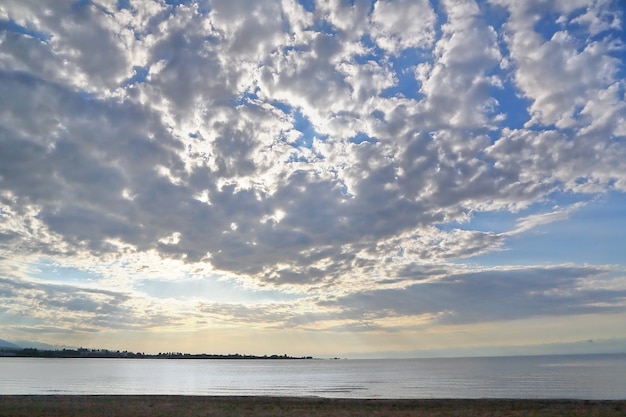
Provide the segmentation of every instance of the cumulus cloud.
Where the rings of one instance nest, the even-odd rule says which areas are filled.
[[[397,54],[404,49],[419,47],[430,47],[435,40],[435,25],[437,18],[433,9],[428,1],[376,1],[371,17],[374,39],[381,48],[393,54]]]
[[[451,311],[468,320],[490,320],[512,302],[509,319],[524,317],[524,308],[545,315],[619,310],[623,290],[577,291],[581,280],[606,272],[602,266],[475,270],[471,258],[504,250],[509,239],[561,218],[602,193],[626,191],[626,167],[623,44],[623,12],[606,1],[553,2],[477,1],[319,1],[312,5],[289,0],[184,2],[176,5],[154,0],[56,2],[42,6],[39,2],[6,0],[0,7],[0,258],[5,265],[2,298],[12,306],[36,305],[37,321],[50,311],[82,318],[90,330],[111,327],[115,314],[141,318],[139,305],[151,305],[154,321],[178,320],[186,308],[194,317],[279,323],[323,322],[339,328],[367,310],[453,321]],[[169,314],[163,302],[142,292],[139,282],[147,277],[174,280],[230,278],[243,288],[279,290],[300,297],[298,302],[261,305],[220,303],[181,304]],[[99,275],[93,287],[48,284],[34,277],[28,267],[44,260]],[[505,213],[513,219],[507,228],[478,227],[477,216]],[[469,315],[469,311],[492,292],[495,298]],[[612,309],[593,308],[606,302]]]
[[[582,43],[581,38],[574,33],[581,23],[593,16],[597,19],[608,20],[619,26],[618,12],[613,10],[611,18],[598,16],[608,12],[602,2],[588,5],[585,15],[572,19],[571,14],[577,9],[573,4],[566,8],[562,3],[557,2],[538,5],[530,3],[523,5],[508,5],[512,20],[508,23],[507,42],[513,59],[518,68],[515,74],[516,83],[525,96],[532,100],[530,108],[531,119],[528,124],[554,125],[560,128],[568,128],[579,123],[577,115],[586,102],[618,80],[618,76],[622,62],[610,52],[623,49],[622,43],[612,35],[602,36],[598,39],[587,43]],[[553,19],[555,24],[563,25],[548,38],[534,30],[537,22],[543,15],[546,20]],[[571,20],[579,24],[572,28],[563,24]],[[587,28],[593,35],[599,31],[594,27]],[[615,111],[610,108],[605,111]]]

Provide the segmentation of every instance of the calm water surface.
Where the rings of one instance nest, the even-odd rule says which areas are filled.
[[[72,359],[0,358],[0,394],[143,394],[309,396],[354,398],[566,398],[589,399],[626,399],[626,355],[568,355],[555,356],[429,359],[343,360],[184,360],[138,359]]]

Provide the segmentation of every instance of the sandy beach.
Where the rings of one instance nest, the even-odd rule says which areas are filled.
[[[626,400],[615,401],[486,399],[410,400],[371,400],[308,398],[177,396],[90,396],[52,395],[48,396],[0,396],[0,417],[44,417],[64,417],[81,416],[86,417],[149,416],[204,417],[211,416],[230,417],[267,417],[296,416],[319,417],[348,417],[355,416],[390,417],[491,416],[523,417],[574,416],[626,416]]]

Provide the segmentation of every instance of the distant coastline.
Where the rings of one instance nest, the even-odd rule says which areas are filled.
[[[242,359],[240,360],[253,359],[284,360],[285,359],[298,360],[315,359],[311,356],[290,356],[286,354],[280,355],[275,354],[269,355],[254,355],[234,353],[235,354],[214,354],[204,353],[196,354],[176,352],[169,352],[154,354],[148,354],[140,352],[123,351],[103,349],[89,349],[85,348],[73,349],[48,350],[33,348],[22,348],[18,349],[8,348],[2,348],[0,351],[0,357],[25,357],[48,358],[116,358],[139,359]]]

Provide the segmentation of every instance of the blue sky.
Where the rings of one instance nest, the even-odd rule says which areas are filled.
[[[169,351],[364,357],[626,351],[626,268],[623,226],[626,222],[626,47],[624,2],[611,0],[545,1],[484,0],[224,1],[101,0],[41,2],[10,0],[0,4],[0,339],[150,352]]]

